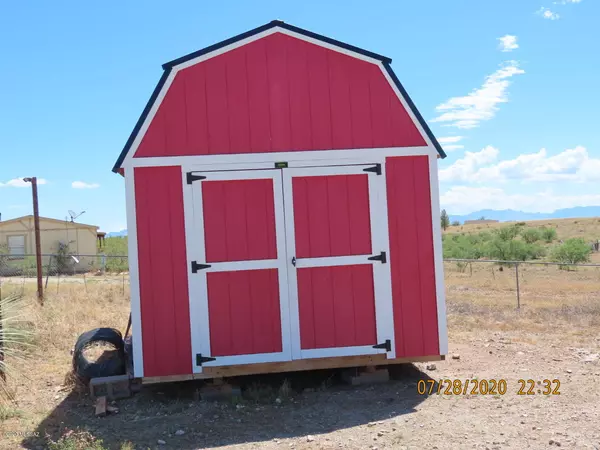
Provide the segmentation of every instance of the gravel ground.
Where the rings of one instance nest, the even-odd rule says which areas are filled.
[[[215,402],[198,401],[195,383],[180,383],[146,388],[134,398],[118,401],[119,413],[102,418],[94,418],[90,399],[60,390],[61,380],[41,378],[39,382],[48,384],[48,398],[36,398],[23,401],[53,404],[50,414],[33,428],[41,438],[21,440],[4,440],[0,445],[46,448],[42,436],[57,436],[66,428],[86,428],[111,448],[119,448],[124,441],[132,442],[134,448],[189,449],[217,447],[243,449],[257,448],[276,449],[388,449],[440,449],[463,448],[486,449],[543,449],[560,447],[600,449],[600,338],[589,336],[566,344],[562,335],[483,331],[476,333],[462,333],[451,336],[450,358],[428,371],[427,364],[404,367],[394,372],[394,379],[384,384],[354,387],[339,385],[328,371],[291,377],[282,389],[257,388],[257,381],[280,386],[282,379],[249,378],[241,380],[247,388],[245,393],[256,398]],[[418,380],[465,379],[506,379],[508,389],[504,395],[418,395]],[[534,389],[535,395],[518,395],[519,379],[560,380],[560,395],[541,395]]]

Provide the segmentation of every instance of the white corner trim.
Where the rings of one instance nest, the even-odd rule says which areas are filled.
[[[445,295],[443,256],[442,239],[440,213],[440,206],[438,176],[437,157],[433,155],[429,155],[429,162],[430,192],[431,204],[434,255],[435,281],[437,310],[439,347],[440,355],[446,355],[448,351],[447,321]]]
[[[135,179],[134,168],[130,168],[124,172],[125,184],[127,226],[128,232],[128,258],[130,282],[130,296],[132,327],[132,341],[134,372],[134,377],[141,379],[144,375],[143,344],[142,337],[142,328],[139,273],[136,210],[135,187]]]

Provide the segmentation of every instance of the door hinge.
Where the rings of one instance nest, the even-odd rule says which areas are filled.
[[[363,171],[368,172],[376,173],[378,175],[382,175],[382,171],[381,164],[376,164],[375,166],[363,169]]]
[[[386,252],[382,251],[379,255],[373,256],[368,258],[368,260],[375,261],[379,261],[383,263],[383,264],[387,263],[387,256]]]
[[[198,366],[202,366],[202,364],[206,362],[214,361],[217,359],[213,357],[210,357],[202,356],[202,354],[196,354],[196,365]]]
[[[205,264],[200,264],[195,261],[192,261],[191,263],[191,267],[192,273],[196,273],[200,270],[203,270],[211,267],[211,265]]]
[[[387,353],[391,351],[391,340],[387,339],[384,343],[378,344],[373,346],[373,348],[378,349],[385,349]]]
[[[191,184],[195,181],[206,179],[206,176],[198,175],[194,175],[193,172],[187,172],[186,176],[187,182],[187,184]]]

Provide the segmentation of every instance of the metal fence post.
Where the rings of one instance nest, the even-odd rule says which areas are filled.
[[[517,297],[517,309],[520,309],[520,295],[519,278],[519,274],[518,270],[519,264],[515,262],[516,285]]]

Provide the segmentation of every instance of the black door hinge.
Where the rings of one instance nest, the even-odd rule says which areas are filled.
[[[368,260],[375,261],[379,261],[383,263],[383,264],[387,263],[387,256],[386,252],[382,251],[379,255],[373,256],[368,258]]]
[[[195,181],[206,179],[206,176],[196,175],[193,174],[193,172],[187,172],[186,176],[187,182],[187,184],[191,184]]]
[[[191,269],[193,273],[197,273],[199,270],[203,270],[211,267],[211,265],[205,264],[200,264],[195,261],[192,261],[191,264]]]
[[[199,366],[203,366],[201,365],[205,362],[215,361],[217,359],[213,357],[206,357],[201,355],[203,354],[196,354],[196,365]]]
[[[373,346],[373,348],[378,349],[385,349],[387,353],[391,351],[391,340],[387,339],[384,343],[378,344]]]
[[[363,171],[368,172],[372,172],[377,174],[378,175],[382,175],[382,171],[381,164],[376,164],[375,166],[363,169]]]

